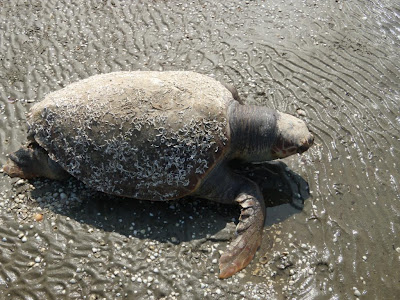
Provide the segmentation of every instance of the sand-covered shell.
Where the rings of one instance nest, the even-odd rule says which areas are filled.
[[[199,185],[202,179],[224,156],[228,150],[229,132],[227,113],[228,105],[233,102],[232,94],[219,82],[207,76],[192,72],[175,71],[167,72],[135,71],[137,72],[120,72],[98,75],[79,81],[46,96],[44,100],[32,107],[28,121],[30,134],[48,152],[50,157],[71,174],[93,188],[107,193],[142,199],[162,200],[182,197],[194,191]]]

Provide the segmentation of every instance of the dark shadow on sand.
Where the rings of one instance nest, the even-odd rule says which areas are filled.
[[[147,238],[168,243],[178,243],[182,241],[188,241],[208,239],[214,241],[226,241],[233,237],[231,230],[223,230],[233,219],[236,223],[240,213],[239,207],[235,205],[224,205],[202,199],[186,198],[166,202],[139,200],[108,195],[85,188],[81,182],[72,178],[64,183],[48,180],[37,180],[30,182],[37,188],[32,191],[30,196],[32,200],[37,202],[39,206],[49,208],[58,214],[64,215],[81,223],[90,225],[107,232],[116,232],[127,237],[134,236],[141,239]],[[281,221],[302,210],[304,201],[309,197],[308,183],[299,175],[290,170],[284,162],[275,162],[259,164],[246,164],[236,163],[233,167],[237,173],[243,174],[257,183],[262,191],[267,208],[276,207],[277,215],[267,215],[266,225],[270,225]],[[62,188],[67,194],[74,190],[76,191],[65,201],[58,200],[53,203],[51,195],[57,192]]]

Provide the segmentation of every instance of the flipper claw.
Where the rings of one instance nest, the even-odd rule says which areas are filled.
[[[220,273],[218,278],[222,279],[229,277],[233,275],[247,266],[253,258],[261,243],[262,237],[262,232],[265,216],[265,208],[263,199],[258,199],[251,195],[243,193],[238,196],[236,200],[241,206],[242,210],[236,230],[237,236],[230,244],[226,252],[223,253],[219,261]]]

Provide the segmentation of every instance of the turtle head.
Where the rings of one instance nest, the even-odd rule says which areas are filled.
[[[312,145],[314,141],[314,136],[309,130],[305,122],[291,115],[283,113],[278,112],[276,120],[276,138],[271,148],[271,157],[274,159],[279,158],[283,158],[298,153],[302,153],[309,149]]]
[[[308,149],[313,144],[314,138],[311,132],[309,131],[305,122],[293,116],[264,107],[247,105],[237,105],[230,106],[229,114],[229,119],[231,138],[232,157],[251,162],[260,162],[283,158],[298,153],[302,153]]]

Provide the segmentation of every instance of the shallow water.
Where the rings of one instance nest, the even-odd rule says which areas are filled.
[[[225,4],[213,1],[135,1],[57,1],[7,1],[0,4],[0,163],[25,140],[25,114],[33,102],[40,101],[47,93],[94,74],[122,70],[193,70],[233,84],[246,103],[268,106],[304,118],[316,136],[315,146],[303,155],[283,160],[292,171],[287,170],[305,205],[279,204],[284,197],[277,191],[270,194],[264,241],[253,262],[241,273],[228,280],[216,280],[218,251],[224,250],[233,234],[237,209],[199,200],[164,203],[140,202],[111,198],[85,189],[80,183],[72,180],[64,184],[50,181],[27,182],[0,176],[0,296],[7,299],[77,299],[88,298],[169,299],[241,299],[355,299],[398,299],[400,295],[400,194],[399,190],[400,66],[400,5],[395,1],[230,1]],[[35,222],[34,216],[43,213],[43,221]]]

